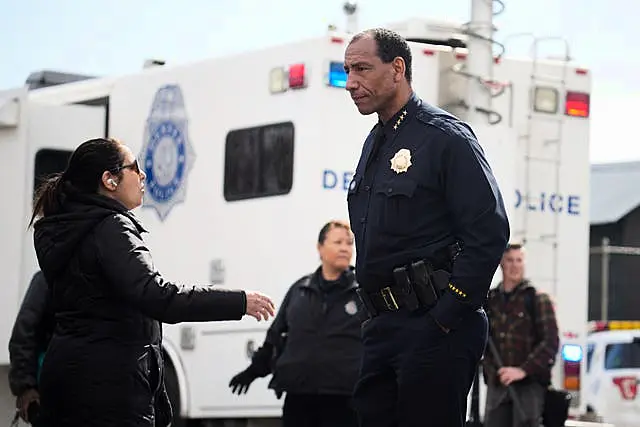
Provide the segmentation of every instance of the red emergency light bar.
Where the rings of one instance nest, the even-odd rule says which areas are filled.
[[[590,111],[590,94],[586,93],[569,91],[566,93],[565,106],[565,114],[569,116],[586,118],[589,117]]]
[[[640,330],[640,321],[626,320],[618,320],[616,321],[596,321],[590,322],[590,332],[598,332],[614,330]]]
[[[289,69],[288,78],[289,88],[296,89],[305,87],[306,85],[305,65],[303,63],[299,64],[290,65]]]

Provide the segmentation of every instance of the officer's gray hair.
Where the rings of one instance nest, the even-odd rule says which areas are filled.
[[[377,55],[383,63],[387,64],[392,62],[395,58],[400,57],[405,61],[405,77],[410,85],[412,78],[412,56],[410,48],[406,40],[399,34],[391,30],[383,28],[371,28],[363,31],[357,34],[351,39],[350,44],[366,36],[372,37],[375,41],[377,45]]]

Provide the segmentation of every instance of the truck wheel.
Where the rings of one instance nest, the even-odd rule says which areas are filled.
[[[181,406],[178,380],[175,369],[171,361],[165,353],[165,385],[172,408],[173,412],[173,418],[171,423],[171,427],[186,427],[186,421],[180,417]]]

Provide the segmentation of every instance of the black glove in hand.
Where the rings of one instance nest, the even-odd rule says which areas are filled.
[[[255,374],[248,368],[234,376],[229,383],[229,387],[232,388],[232,393],[240,395],[247,392],[251,383],[257,378]]]
[[[35,401],[39,406],[39,401],[40,397],[38,391],[33,388],[24,391],[21,396],[16,399],[16,408],[19,412],[19,415],[22,420],[28,423],[36,420],[32,420],[28,417],[35,414],[30,412],[29,408],[35,409],[37,407],[32,405]]]

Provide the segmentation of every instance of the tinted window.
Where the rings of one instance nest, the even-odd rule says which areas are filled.
[[[292,188],[293,173],[294,127],[292,122],[287,122],[257,127],[234,130],[227,135],[225,150],[224,195],[227,201],[245,200],[253,198],[273,196],[287,194]]]
[[[640,339],[636,339],[634,342],[610,344],[606,346],[605,361],[605,369],[609,370],[618,369],[627,369],[640,368]]]
[[[62,172],[66,169],[69,158],[73,152],[68,150],[46,149],[41,149],[35,154],[34,177],[34,195],[35,192],[42,182],[44,178],[54,173],[58,173]]]

